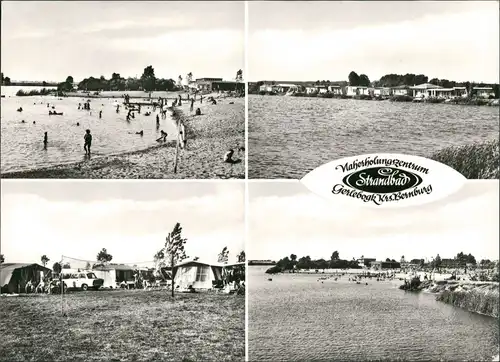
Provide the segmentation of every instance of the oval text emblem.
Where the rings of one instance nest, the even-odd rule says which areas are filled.
[[[415,187],[422,183],[422,178],[418,175],[406,170],[399,169],[391,167],[374,167],[354,172],[344,177],[342,181],[347,185],[355,189],[367,192],[378,193],[389,193],[401,191]]]

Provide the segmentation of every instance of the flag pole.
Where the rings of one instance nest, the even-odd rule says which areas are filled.
[[[62,276],[62,265],[64,256],[62,256],[60,266],[61,268],[59,276],[60,283],[61,299],[61,314],[64,315],[64,286]]]
[[[174,169],[174,173],[177,173],[178,157],[179,151],[180,133],[180,128],[179,123],[180,125],[179,119],[176,120],[177,124],[177,136],[176,149],[175,156]]]

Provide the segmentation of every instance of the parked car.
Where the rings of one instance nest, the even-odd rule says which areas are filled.
[[[90,271],[68,272],[62,271],[62,279],[66,288],[71,289],[80,289],[84,291],[88,290],[89,288],[97,290],[104,284],[104,280],[96,277],[94,273]]]

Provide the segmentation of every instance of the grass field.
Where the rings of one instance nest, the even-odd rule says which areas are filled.
[[[61,295],[32,295],[16,297],[1,297],[0,302],[0,360],[5,361],[68,361],[72,360],[101,361],[142,361],[146,360],[169,361],[243,361],[245,352],[245,300],[243,296],[204,293],[194,294],[177,294],[174,301],[166,291],[113,291],[79,292],[65,295],[65,317],[61,312]]]

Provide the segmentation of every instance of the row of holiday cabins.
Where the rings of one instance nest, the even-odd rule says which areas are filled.
[[[412,86],[382,87],[354,86],[326,85],[312,85],[306,86],[291,84],[264,84],[260,86],[259,91],[264,93],[285,94],[292,95],[298,93],[302,93],[307,95],[326,94],[331,94],[339,96],[343,95],[348,97],[363,96],[378,97],[409,96],[415,98],[443,98],[447,99],[456,98],[467,98],[469,95],[466,87],[460,87],[444,88],[440,86],[428,83]],[[488,99],[496,96],[492,87],[473,87],[471,96]]]

